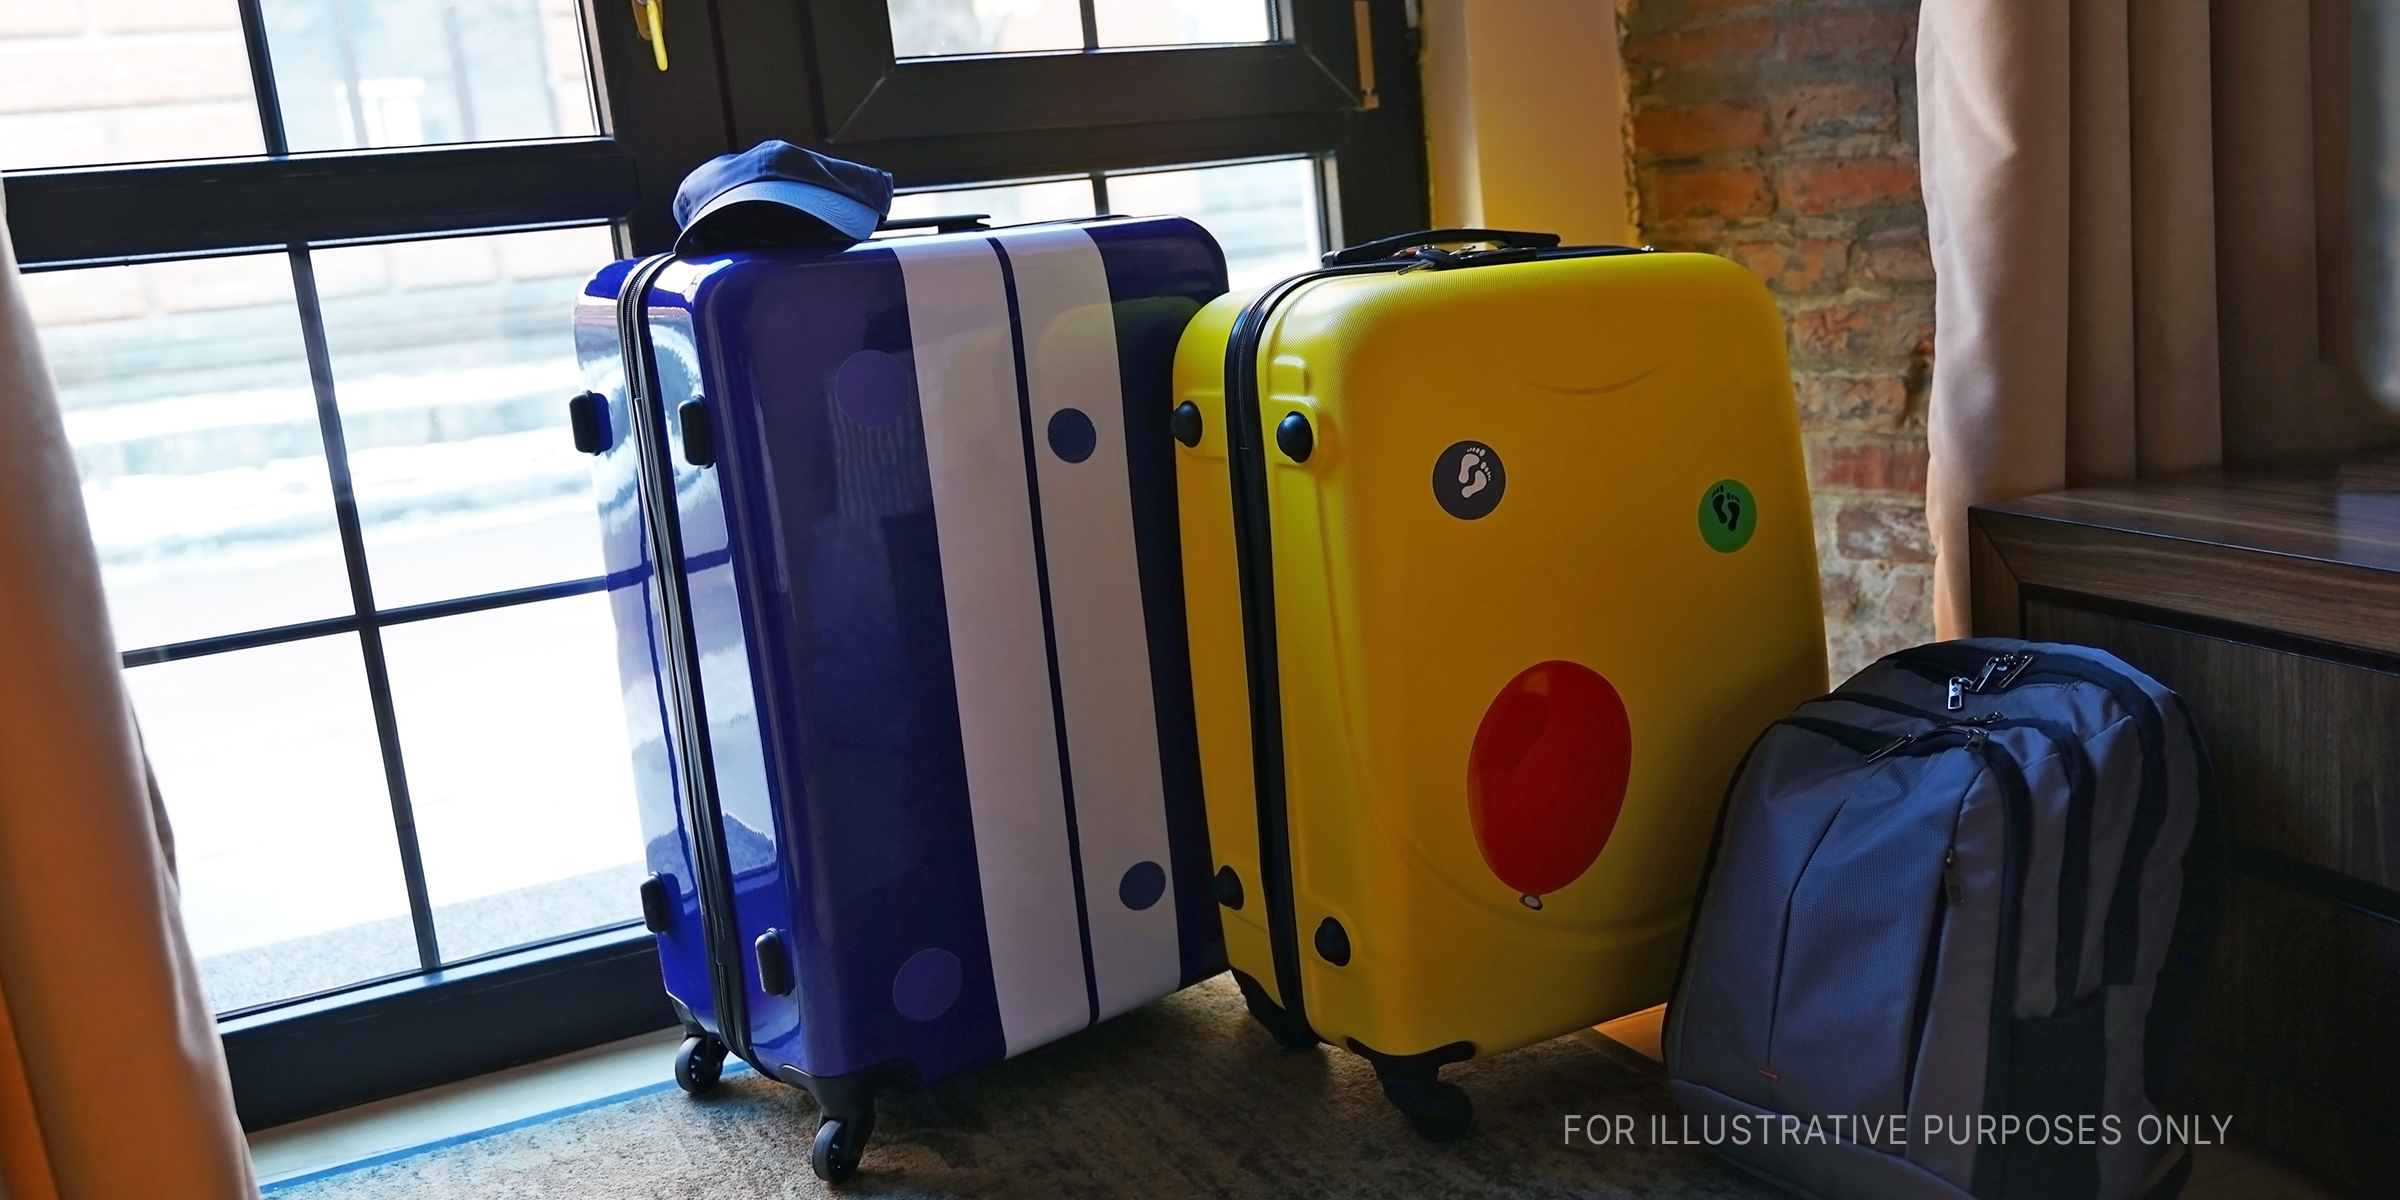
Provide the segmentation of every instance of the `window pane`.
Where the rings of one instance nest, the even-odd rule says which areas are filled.
[[[126,679],[173,828],[185,924],[213,1004],[221,1012],[419,968],[358,640],[344,635],[131,669]]]
[[[1271,37],[1268,9],[1263,0],[1095,0],[1094,6],[1099,46],[1123,47],[1207,43],[1263,42]]]
[[[614,647],[615,633],[606,595],[593,594],[387,628],[386,648],[431,898],[444,958],[457,959],[637,917],[642,853]]]
[[[235,0],[145,0],[100,4],[8,0],[0,5],[0,169],[23,169],[262,153],[263,145]]]
[[[900,58],[1054,50],[1076,50],[1084,46],[1078,0],[888,0],[895,55]]]
[[[890,216],[899,219],[980,213],[989,214],[992,224],[1000,225],[1095,216],[1094,194],[1088,178],[1080,177],[1065,180],[906,193],[895,197]]]
[[[385,608],[603,574],[589,458],[575,451],[567,424],[567,399],[580,387],[570,327],[574,300],[585,278],[615,255],[605,227],[320,250],[313,255],[377,605]]]
[[[352,609],[287,260],[280,254],[33,274],[24,283],[59,390],[67,434],[75,449],[119,644],[126,649],[348,614]]]
[[[402,146],[595,134],[597,129],[573,2],[569,0],[264,0],[278,96],[293,151]],[[602,11],[624,17],[622,3]]]
[[[1235,289],[1258,286],[1317,266],[1321,249],[1318,174],[1311,159],[1291,159],[1229,166],[1108,176],[1109,205],[1116,213],[1137,215],[1172,214],[1188,217],[1209,230],[1226,252],[1231,284]]]

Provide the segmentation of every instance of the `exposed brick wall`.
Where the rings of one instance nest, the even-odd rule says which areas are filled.
[[[1932,341],[1932,279],[1918,179],[1913,61],[1917,0],[1620,0],[1640,228],[1658,247],[1722,253],[1753,270],[1775,293],[1786,316],[1799,411],[1811,473],[1832,667],[1837,681],[1882,653],[1931,638],[1930,545],[1923,513],[1925,403]]]

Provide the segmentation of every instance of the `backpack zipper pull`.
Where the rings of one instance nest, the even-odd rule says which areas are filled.
[[[1946,701],[1946,710],[1955,711],[1963,709],[1965,692],[1974,682],[1963,676],[1950,678],[1947,686]]]
[[[1988,659],[1970,686],[1971,690],[1979,694],[1986,691],[2005,663],[2010,662],[2010,655],[1999,655]]]
[[[1946,849],[1943,864],[1942,880],[1949,904],[1953,906],[1963,905],[1965,894],[1963,879],[1957,868],[1955,846]]]
[[[1978,694],[1996,690],[2006,690],[2035,658],[2031,653],[1994,655],[1984,665],[1978,677],[1967,688]]]
[[[1867,755],[1863,761],[1870,763],[1877,761],[1916,741],[1922,735],[1913,733],[1902,736]]]
[[[2015,681],[2033,662],[2036,656],[2030,652],[2002,656],[2007,660],[1998,678],[1992,681],[1991,687],[2003,690],[2011,686]]]

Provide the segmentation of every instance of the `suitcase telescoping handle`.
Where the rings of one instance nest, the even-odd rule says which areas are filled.
[[[990,213],[967,213],[925,217],[888,219],[878,222],[877,232],[931,228],[936,233],[950,233],[985,230],[989,228]]]
[[[1563,239],[1555,233],[1463,228],[1420,231],[1383,238],[1327,253],[1321,257],[1325,266],[1350,265],[1394,257],[1417,248],[1476,243],[1489,243],[1508,249],[1536,253],[1558,247]]]

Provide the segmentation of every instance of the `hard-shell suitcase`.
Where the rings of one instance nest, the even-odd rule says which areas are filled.
[[[1253,1011],[1288,1047],[1339,1044],[1373,1061],[1388,1095],[1428,1137],[1453,1135],[1472,1119],[1465,1093],[1435,1077],[1441,1065],[1507,1051],[1665,1000],[1715,813],[1741,752],[1765,725],[1825,687],[1825,665],[1813,533],[1780,317],[1765,290],[1737,265],[1712,256],[1556,246],[1556,237],[1448,231],[1345,250],[1324,270],[1209,305],[1185,333],[1176,363],[1179,498],[1206,797],[1228,952]],[[1387,257],[1416,243],[1515,242],[1498,250]]]
[[[872,241],[843,250],[787,249],[614,263],[588,284],[575,323],[586,387],[573,406],[578,445],[598,455],[595,470],[648,865],[642,905],[687,1034],[676,1077],[690,1091],[712,1086],[727,1051],[818,1099],[815,1169],[829,1180],[851,1171],[872,1128],[874,1099],[1038,1046],[1223,970],[1191,711],[1168,422],[1172,353],[1189,316],[1226,287],[1222,254],[1206,232],[1182,219],[1116,219]]]

